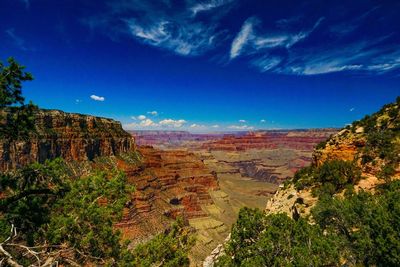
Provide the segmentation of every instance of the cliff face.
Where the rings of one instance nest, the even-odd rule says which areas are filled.
[[[210,151],[244,151],[252,149],[271,149],[286,148],[300,150],[312,150],[315,145],[329,137],[332,134],[336,133],[337,129],[322,129],[318,130],[306,130],[274,131],[267,131],[251,132],[242,136],[228,135],[224,136],[221,140],[205,143],[202,147]]]
[[[138,242],[145,239],[150,235],[163,231],[170,223],[172,219],[182,216],[186,219],[198,218],[207,216],[202,207],[213,203],[208,190],[216,190],[219,188],[216,175],[209,170],[200,159],[192,153],[182,150],[171,150],[167,151],[155,149],[149,146],[144,146],[137,149],[141,156],[143,162],[139,166],[127,164],[122,161],[118,163],[120,169],[124,170],[128,177],[128,182],[134,185],[136,190],[132,196],[132,200],[129,206],[125,211],[122,221],[117,226],[122,229],[125,237]]]
[[[47,159],[52,159],[57,157],[61,157],[67,161],[74,160],[80,161],[85,160],[90,160],[97,156],[110,156],[129,151],[134,148],[134,141],[130,134],[124,131],[120,123],[111,119],[97,117],[78,114],[67,113],[56,110],[39,110],[35,116],[36,133],[31,136],[28,141],[18,141],[10,143],[5,140],[0,140],[0,170],[4,171],[14,169],[32,162],[43,162]]]

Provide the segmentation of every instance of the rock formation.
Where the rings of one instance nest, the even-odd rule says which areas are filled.
[[[111,156],[130,151],[134,148],[134,140],[128,133],[123,130],[119,122],[109,119],[79,114],[67,113],[56,110],[39,110],[35,115],[35,119],[36,133],[31,135],[28,141],[23,140],[12,142],[5,140],[0,140],[0,170],[3,171],[14,169],[32,162],[43,162],[47,159],[52,159],[57,157],[61,157],[68,161],[73,160],[81,161],[84,160],[90,160],[98,156]]]
[[[129,208],[125,210],[124,216],[122,220],[117,226],[122,229],[127,238],[140,241],[151,235],[162,231],[170,224],[171,220],[178,216],[182,216],[186,219],[202,217],[208,215],[203,211],[202,206],[213,203],[208,190],[218,190],[218,183],[216,175],[209,170],[200,159],[192,153],[182,150],[170,150],[166,151],[155,149],[149,145],[142,147],[138,147],[138,151],[141,155],[142,159],[142,163],[138,166],[126,164],[120,162],[119,167],[125,171],[128,177],[128,181],[134,185],[136,189]]]
[[[297,130],[275,131],[266,131],[250,132],[244,135],[226,135],[221,139],[203,143],[202,148],[209,152],[202,154],[208,156],[208,162],[213,159],[218,173],[239,173],[244,177],[249,177],[257,180],[276,184],[280,184],[289,177],[292,177],[295,172],[300,169],[311,164],[312,160],[312,151],[317,144],[325,140],[331,135],[337,132],[335,129],[320,129],[316,130]]]
[[[316,130],[300,130],[264,131],[250,132],[243,136],[229,135],[225,135],[222,139],[203,144],[203,148],[210,150],[227,151],[245,151],[251,149],[268,149],[287,148],[299,150],[312,150],[315,146],[315,145],[324,140],[332,134],[336,133],[336,129],[320,129]]]

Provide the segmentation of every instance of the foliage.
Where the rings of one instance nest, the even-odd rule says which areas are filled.
[[[18,64],[13,58],[8,58],[8,66],[6,66],[0,61],[0,137],[6,139],[17,140],[25,138],[34,130],[34,114],[37,108],[33,103],[24,104],[24,98],[22,95],[22,83],[26,81],[34,80],[31,74],[24,71],[25,67]]]
[[[164,233],[158,235],[147,243],[137,246],[133,252],[133,259],[134,257],[133,265],[146,267],[155,265],[160,266],[172,267],[177,266],[189,266],[188,251],[194,243],[194,239],[192,238],[190,229],[186,227],[182,218],[179,218],[172,226],[169,230]]]
[[[265,215],[261,210],[244,208],[240,211],[238,220],[234,225],[232,229],[231,238],[226,247],[226,255],[219,259],[217,266],[318,266],[335,265],[339,260],[339,240],[332,235],[324,235],[319,227],[311,225],[304,219],[300,219],[297,221],[291,219],[285,214],[281,214]]]
[[[8,197],[1,199],[0,228],[0,246],[7,248],[7,250],[20,265],[32,265],[36,260],[34,255],[55,255],[52,259],[64,264],[82,264],[136,266],[152,266],[156,264],[163,266],[189,266],[189,260],[187,254],[193,243],[190,229],[186,227],[183,220],[179,220],[166,232],[158,235],[147,243],[140,245],[133,251],[128,249],[128,244],[122,242],[120,232],[113,227],[114,223],[121,219],[123,209],[134,187],[128,185],[125,174],[119,171],[95,172],[86,177],[73,177],[69,168],[60,158],[52,161],[47,161],[43,164],[34,163],[16,172],[3,175],[0,184],[2,190]],[[43,252],[28,253],[42,247]],[[17,233],[10,236],[11,229]],[[63,250],[66,256],[61,256]],[[50,258],[42,258],[42,261]]]
[[[34,80],[31,74],[24,71],[24,67],[18,64],[12,57],[8,59],[9,66],[5,66],[0,61],[0,108],[2,108],[16,104],[23,105],[24,103],[24,98],[22,95],[22,82],[27,81]]]
[[[309,186],[315,183],[314,175],[315,169],[316,168],[312,165],[303,168],[297,171],[294,176],[293,181],[296,189],[301,190],[308,186]]]
[[[384,185],[376,195],[364,192],[356,194],[350,192],[344,199],[332,198],[325,198],[320,200],[312,212],[314,218],[316,222],[322,229],[342,237],[344,241],[342,249],[342,256],[346,257],[348,262],[354,264],[385,266],[399,266],[400,262],[400,182],[396,181]]]
[[[91,260],[96,259],[101,259],[100,262],[106,259],[116,262],[121,252],[120,239],[120,234],[113,230],[113,222],[121,218],[124,205],[131,190],[126,184],[126,178],[123,173],[117,172],[109,177],[104,173],[99,173],[72,181],[70,188],[63,198],[59,199],[55,205],[46,234],[46,237],[50,244],[57,245],[65,243],[74,248],[78,253],[77,258],[88,256]]]
[[[118,171],[110,172],[108,176],[104,173],[96,173],[87,177],[73,178],[67,165],[60,158],[52,161],[46,161],[45,164],[34,163],[14,173],[3,174],[0,181],[1,188],[7,197],[1,200],[0,235],[3,241],[10,236],[10,228],[13,227],[18,233],[15,243],[35,246],[45,243],[49,251],[56,250],[62,245],[71,248],[75,260],[103,263],[108,262],[116,262],[124,252],[124,248],[120,243],[120,234],[113,229],[113,223],[121,217],[123,208],[132,188],[126,185],[126,176]],[[28,262],[22,251],[15,251],[15,257],[21,261]]]
[[[339,160],[329,160],[331,161],[326,161],[321,165],[317,167],[313,166],[313,165],[302,169],[297,172],[296,173],[293,180],[295,185],[296,189],[300,190],[312,185],[316,187],[315,192],[319,195],[323,193],[327,193],[331,195],[341,190],[347,185],[351,185],[356,183],[361,177],[361,171],[354,162]]]
[[[62,160],[58,159],[52,161],[46,161],[43,165],[36,163],[27,166],[13,174],[0,174],[0,189],[7,197],[0,200],[0,210],[3,214],[1,219],[4,224],[13,225],[20,231],[29,245],[33,245],[35,239],[42,234],[40,227],[49,221],[50,217],[50,211],[54,202],[64,189],[63,179],[66,174],[66,166]],[[8,227],[5,228],[6,232],[1,234],[3,237],[9,235]]]
[[[318,150],[318,149],[322,149],[325,148],[327,143],[328,143],[329,139],[328,137],[328,139],[321,142],[317,144],[315,148]]]
[[[260,211],[245,208],[240,211],[238,220],[232,228],[231,239],[226,246],[226,255],[219,258],[217,266],[338,266],[344,264],[354,266],[400,266],[400,180],[384,184],[375,195],[365,192],[356,193],[349,189],[341,199],[324,195],[312,210],[314,223],[310,224],[307,218],[301,218],[294,220],[283,214],[266,214]]]
[[[400,159],[398,156],[400,152],[400,146],[399,142],[400,138],[400,97],[398,97],[395,103],[387,104],[379,111],[370,116],[366,116],[361,120],[353,123],[353,130],[357,127],[363,127],[366,141],[365,147],[361,151],[363,164],[372,163],[377,160],[383,161],[383,167],[379,176],[382,178],[388,179],[395,173],[389,168],[393,168],[400,163]]]

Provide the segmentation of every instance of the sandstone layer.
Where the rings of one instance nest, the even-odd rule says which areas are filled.
[[[125,237],[133,240],[142,241],[150,236],[162,231],[171,224],[171,220],[181,216],[187,219],[206,217],[207,215],[202,207],[213,203],[208,190],[218,190],[218,183],[216,175],[207,168],[202,161],[192,153],[181,150],[172,150],[166,151],[155,149],[150,146],[137,147],[143,161],[138,165],[127,164],[123,161],[118,162],[119,168],[125,171],[128,177],[128,181],[135,186],[136,189],[129,206],[125,211],[123,219],[117,226],[123,230]]]
[[[10,142],[6,140],[0,140],[0,170],[3,171],[14,169],[32,162],[44,162],[45,160],[60,157],[68,161],[74,160],[78,161],[87,160],[91,160],[98,156],[111,156],[130,151],[134,149],[134,140],[128,133],[123,130],[120,122],[110,119],[78,114],[68,113],[56,110],[39,110],[35,115],[35,128],[36,133],[31,135],[30,140],[25,140]]]
[[[325,140],[331,135],[336,133],[336,129],[319,129],[317,130],[297,130],[275,131],[266,131],[250,132],[244,135],[227,135],[223,138],[218,140],[203,143],[202,148],[209,152],[202,155],[208,155],[209,159],[214,159],[215,162],[205,161],[215,165],[218,173],[239,173],[244,177],[249,177],[261,181],[277,184],[281,183],[288,178],[293,176],[296,171],[311,164],[312,160],[312,151],[318,143]]]

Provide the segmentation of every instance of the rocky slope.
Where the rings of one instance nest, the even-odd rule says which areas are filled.
[[[321,143],[313,153],[313,165],[317,168],[324,165],[324,163],[336,160],[348,162],[353,162],[361,171],[361,179],[353,184],[355,191],[365,190],[364,191],[374,192],[376,187],[391,179],[400,179],[400,100],[395,103],[386,105],[378,112],[353,123],[330,138],[325,142]],[[312,192],[316,185],[307,186],[304,188],[296,188],[295,183],[289,183],[276,192],[276,194],[268,201],[266,209],[267,212],[275,213],[284,212],[293,217],[298,216],[306,216],[319,199]],[[337,192],[338,196],[344,192]]]
[[[11,143],[5,140],[0,140],[0,170],[5,171],[33,162],[43,162],[47,159],[52,159],[57,157],[61,157],[68,161],[73,160],[81,161],[84,160],[90,160],[98,156],[111,156],[130,151],[134,148],[134,140],[128,133],[123,130],[120,123],[111,119],[97,117],[85,115],[68,113],[56,110],[39,110],[35,115],[36,133],[31,135],[30,139],[26,141],[17,141]]]
[[[128,177],[128,181],[135,186],[136,189],[129,206],[125,211],[124,218],[117,226],[123,230],[126,238],[133,239],[139,241],[146,239],[150,236],[162,231],[170,224],[172,219],[182,216],[186,219],[198,218],[207,216],[202,207],[213,202],[208,190],[218,190],[218,183],[216,175],[206,168],[202,161],[192,153],[180,150],[172,150],[166,151],[155,149],[150,146],[138,147],[142,163],[138,165],[128,164],[124,161],[118,161],[117,164],[120,169],[124,170]]]

